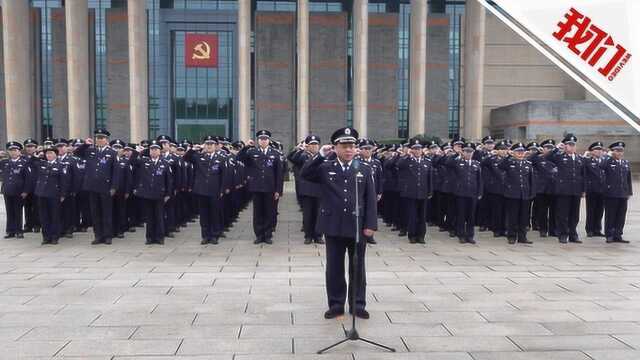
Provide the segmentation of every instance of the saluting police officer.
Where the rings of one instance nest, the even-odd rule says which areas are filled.
[[[280,196],[279,192],[282,187],[283,178],[281,157],[278,152],[268,145],[271,137],[271,132],[267,130],[260,130],[255,134],[258,141],[258,147],[256,147],[254,141],[250,140],[247,147],[243,148],[238,154],[238,158],[244,163],[249,175],[248,184],[248,190],[252,193],[253,203],[253,225],[256,238],[254,242],[256,244],[263,242],[268,244],[272,244],[272,233],[275,227],[274,221],[276,210],[276,203]]]
[[[109,140],[110,132],[103,128],[99,128],[94,131],[95,139],[95,146],[92,138],[85,139],[85,144],[79,147],[75,151],[75,155],[86,161],[83,189],[89,193],[89,200],[91,211],[95,238],[92,242],[93,245],[100,244],[111,244],[113,233],[112,221],[113,211],[113,197],[119,183],[117,167],[117,153],[109,145]]]
[[[61,138],[53,139],[54,144],[58,151],[58,160],[66,169],[67,182],[69,186],[68,191],[61,206],[62,216],[61,235],[67,238],[71,238],[75,228],[76,218],[75,220],[76,210],[76,195],[74,185],[76,181],[75,178],[79,177],[78,172],[77,163],[79,159],[67,153],[68,140]]]
[[[210,135],[203,138],[204,152],[199,152],[201,146],[197,145],[187,151],[185,155],[185,160],[193,164],[194,168],[194,176],[193,193],[199,197],[198,202],[198,206],[200,214],[200,223],[201,229],[202,245],[211,244],[218,244],[219,239],[223,231],[222,215],[221,210],[223,202],[222,199],[224,194],[229,192],[229,177],[227,173],[226,162],[225,158],[216,152],[216,139]]]
[[[28,138],[23,142],[25,153],[23,157],[31,170],[32,175],[32,181],[29,182],[27,189],[28,194],[24,201],[25,222],[23,233],[33,232],[35,233],[40,232],[41,225],[39,218],[39,212],[37,206],[38,201],[34,194],[35,188],[35,180],[37,177],[38,164],[32,160],[35,155],[38,148],[38,142],[32,138]]]
[[[6,147],[9,154],[9,158],[0,161],[0,175],[2,179],[2,193],[4,197],[6,216],[6,234],[3,238],[23,238],[23,228],[22,224],[23,216],[23,204],[25,199],[28,195],[29,187],[29,182],[32,181],[32,172],[26,160],[21,157],[21,151],[23,147],[19,142],[13,141],[7,143]]]
[[[489,191],[493,191],[492,174],[484,169],[486,168],[483,165],[483,182],[485,195],[478,203],[478,211],[477,222],[479,226],[479,231],[483,232],[492,228],[492,209],[490,198],[488,195]],[[495,140],[491,135],[483,137],[482,142],[482,147],[474,152],[474,160],[476,160],[482,164],[485,159],[491,157],[495,148]]]
[[[604,194],[605,200],[605,234],[607,243],[617,242],[622,243],[629,243],[622,238],[627,210],[628,199],[633,195],[632,185],[631,170],[628,160],[624,159],[625,142],[618,141],[610,145],[611,156],[606,159],[601,166],[605,169],[605,189]]]
[[[38,198],[38,206],[40,218],[42,225],[42,233],[43,239],[42,244],[58,244],[62,229],[61,214],[61,205],[64,200],[68,190],[68,178],[66,175],[67,167],[58,160],[58,149],[52,146],[45,148],[41,158],[34,158],[38,168],[35,190],[35,194]]]
[[[458,153],[454,150],[452,150],[445,161],[445,165],[451,170],[450,174],[456,179],[454,192],[456,203],[455,207],[456,211],[456,227],[455,234],[458,236],[460,243],[466,243],[475,244],[474,233],[475,220],[477,205],[477,201],[481,199],[483,195],[483,187],[481,166],[479,162],[472,159],[476,145],[468,142],[461,146],[462,150]]]
[[[75,213],[73,217],[74,221],[74,231],[83,233],[87,232],[88,228],[92,226],[91,214],[89,202],[89,196],[87,192],[83,190],[84,175],[85,175],[86,160],[85,160],[73,155],[76,150],[82,145],[84,144],[84,140],[78,138],[70,141],[70,156],[73,156],[75,163],[75,167],[73,177],[73,181],[70,187],[70,193],[75,194]]]
[[[303,219],[304,244],[310,244],[314,242],[319,243],[325,243],[322,239],[322,235],[316,231],[316,225],[318,216],[319,204],[319,199],[321,195],[320,188],[314,183],[308,181],[298,175],[297,182],[300,201],[302,205]],[[294,164],[294,168],[302,169],[305,163],[312,160],[319,151],[320,137],[314,135],[310,135],[305,138],[303,143],[298,145],[295,152],[291,153],[288,158]]]
[[[534,200],[535,205],[534,207],[535,211],[536,223],[541,238],[545,238],[548,236],[557,236],[555,228],[555,214],[554,181],[557,171],[554,163],[548,160],[549,153],[555,149],[556,145],[554,139],[547,139],[540,143],[543,152],[533,151],[529,157],[529,161],[531,161],[534,167],[535,180],[536,184],[536,196]]]
[[[586,159],[585,185],[586,199],[586,218],[585,229],[587,233],[587,237],[604,237],[602,230],[602,223],[604,211],[604,200],[603,193],[605,185],[605,172],[601,164],[605,161],[604,150],[604,146],[602,142],[598,141],[589,146],[588,151],[585,155]]]
[[[170,175],[173,179],[172,186],[180,183],[180,180],[175,178],[178,174],[177,167],[178,157],[172,153],[172,149],[174,149],[175,144],[172,138],[166,135],[159,135],[156,140],[161,145],[162,157],[170,166]],[[178,231],[176,224],[175,193],[176,195],[175,189],[170,189],[170,199],[166,202],[164,207],[165,215],[165,236],[169,238],[174,238],[174,233]]]
[[[149,146],[148,150],[140,147],[133,153],[131,161],[135,169],[136,176],[133,188],[133,192],[141,201],[146,221],[146,240],[145,244],[164,244],[164,238],[166,234],[164,222],[165,218],[164,210],[164,206],[171,196],[172,186],[171,182],[172,180],[170,165],[168,161],[161,157],[161,144],[157,141],[152,141]]]
[[[376,142],[370,139],[363,138],[358,141],[358,153],[355,158],[365,163],[371,167],[373,174],[374,184],[376,189],[377,209],[380,209],[380,202],[384,188],[384,177],[382,164],[379,159],[378,159],[373,156],[373,152],[376,147]],[[372,237],[365,237],[366,242],[369,244],[377,244],[376,240]]]
[[[585,167],[586,162],[584,158],[576,153],[576,146],[577,138],[572,134],[568,134],[563,140],[561,145],[555,150],[548,155],[548,160],[554,163],[557,169],[557,175],[555,179],[556,209],[556,225],[560,243],[566,244],[568,242],[577,243],[581,243],[577,231],[577,227],[579,220],[580,205],[581,197],[585,190]]]
[[[125,142],[119,139],[115,139],[110,142],[110,147],[117,152],[117,157],[116,159],[118,175],[118,184],[115,185],[116,191],[113,197],[113,227],[114,235],[118,238],[124,238],[124,233],[128,230],[127,211],[127,200],[132,191],[133,181],[133,170],[129,159],[124,154],[124,150]]]
[[[350,312],[360,318],[369,318],[369,314],[366,310],[366,289],[365,258],[366,242],[361,240],[356,246],[355,235],[373,236],[377,227],[376,194],[372,171],[369,165],[354,159],[358,134],[355,129],[347,127],[335,131],[330,138],[336,149],[334,151],[331,145],[324,145],[317,156],[311,161],[306,163],[300,172],[301,176],[307,180],[321,185],[322,195],[320,202],[320,211],[317,228],[326,237],[326,286],[329,308],[324,315],[327,320],[344,314],[345,301],[347,297],[347,286],[345,280],[345,251],[349,253],[349,296]],[[358,204],[359,223],[356,222],[356,196]],[[353,262],[356,250],[358,259],[357,268]],[[355,288],[354,280],[359,279]]]
[[[500,162],[499,167],[505,173],[504,186],[504,191],[506,214],[507,232],[507,236],[509,244],[522,243],[527,244],[531,244],[526,235],[530,221],[531,201],[535,195],[534,181],[533,176],[533,166],[531,162],[525,159],[525,155],[526,149],[524,143],[514,143],[511,148],[511,155]]]
[[[431,160],[423,156],[423,142],[418,138],[413,138],[409,140],[410,151],[408,155],[401,156],[397,162],[398,172],[401,179],[403,179],[400,191],[400,195],[403,200],[403,204],[406,208],[407,222],[407,233],[410,244],[425,244],[426,228],[427,199],[432,197],[433,193],[432,180],[432,165]]]

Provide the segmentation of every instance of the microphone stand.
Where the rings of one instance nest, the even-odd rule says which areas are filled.
[[[360,235],[360,217],[359,202],[358,179],[363,177],[359,170],[356,175],[355,184],[355,213],[356,222],[355,245],[353,260],[353,266],[354,270],[353,275],[354,278],[349,280],[352,290],[350,295],[351,299],[350,308],[352,315],[352,322],[351,329],[347,330],[343,324],[343,328],[345,335],[344,339],[318,351],[317,354],[322,354],[333,348],[349,341],[361,341],[366,343],[392,352],[396,352],[395,349],[367,339],[360,336],[357,330],[356,324],[355,305],[357,292],[358,294],[359,278],[359,261],[364,259],[359,259],[358,250],[361,242]],[[360,164],[355,160],[353,169],[358,170]]]

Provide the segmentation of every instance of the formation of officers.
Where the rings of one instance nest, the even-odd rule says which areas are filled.
[[[110,138],[107,129],[96,129],[93,139],[46,139],[41,147],[34,139],[7,143],[7,157],[0,161],[0,169],[7,216],[6,238],[22,238],[25,232],[42,232],[43,244],[56,244],[60,238],[71,238],[74,232],[85,232],[92,227],[95,237],[92,244],[111,244],[113,238],[121,238],[147,223],[146,242],[162,244],[190,222],[200,221],[202,244],[217,244],[234,223],[238,214],[252,200],[255,243],[271,244],[277,223],[278,204],[290,163],[294,174],[296,194],[303,216],[304,244],[324,244],[327,234],[320,222],[326,215],[340,212],[324,204],[322,188],[302,174],[302,169],[319,155],[323,143],[317,135],[309,135],[286,155],[267,129],[258,131],[254,140],[232,142],[226,137],[206,136],[198,145],[189,141],[175,142],[171,137],[163,135],[154,140],[133,144]],[[577,230],[581,197],[586,196],[586,232],[588,237],[605,237],[607,242],[628,242],[622,238],[628,198],[632,195],[631,169],[624,157],[625,143],[616,142],[606,147],[600,142],[592,143],[585,154],[576,154],[577,138],[569,133],[559,144],[552,139],[526,144],[495,140],[489,135],[476,145],[458,136],[444,144],[413,138],[401,144],[379,145],[374,140],[356,138],[354,159],[371,170],[378,216],[402,237],[407,236],[410,243],[425,243],[427,225],[435,227],[464,243],[476,243],[474,230],[491,231],[495,237],[506,237],[509,243],[532,243],[527,237],[528,230],[539,231],[540,237],[555,236],[562,243],[581,243]],[[362,235],[369,244],[377,243],[372,235]]]

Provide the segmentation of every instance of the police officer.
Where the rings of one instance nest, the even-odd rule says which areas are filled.
[[[4,197],[6,216],[6,234],[3,238],[23,238],[23,229],[22,225],[23,215],[23,203],[28,194],[32,173],[28,163],[21,155],[21,151],[23,147],[19,142],[13,141],[7,143],[6,147],[9,154],[9,158],[0,161],[0,175],[2,179],[2,193]]]
[[[602,166],[605,172],[605,188],[604,192],[605,210],[605,234],[607,243],[617,242],[622,243],[629,243],[622,238],[626,215],[628,199],[633,195],[632,185],[631,170],[628,160],[624,159],[625,142],[618,141],[610,145],[611,156],[604,160]]]
[[[133,187],[133,193],[140,199],[145,216],[146,222],[146,240],[145,244],[164,244],[165,231],[164,218],[165,220],[164,206],[171,196],[172,178],[170,164],[161,155],[161,144],[157,141],[152,141],[149,146],[148,150],[140,146],[133,154],[131,160],[135,169],[135,184]]]
[[[254,242],[256,244],[263,242],[268,244],[272,244],[272,233],[275,227],[274,223],[276,208],[276,203],[279,198],[283,180],[282,165],[280,154],[269,145],[269,141],[271,137],[271,132],[267,130],[260,130],[255,134],[258,141],[258,147],[254,146],[255,144],[252,139],[248,142],[248,146],[244,148],[238,153],[238,157],[244,164],[249,174],[248,189],[252,194],[253,202],[253,225],[256,238]]]
[[[302,178],[298,175],[298,192],[302,206],[303,218],[304,244],[310,244],[314,242],[319,243],[324,243],[321,234],[317,233],[316,228],[319,206],[319,199],[322,195],[320,189],[317,185]],[[319,151],[320,137],[314,135],[310,135],[305,138],[304,143],[298,145],[296,151],[289,156],[289,160],[293,163],[294,168],[302,169],[305,163],[312,160]]]
[[[492,209],[489,196],[485,196],[478,202],[478,212],[477,221],[481,232],[489,230],[492,224]],[[483,137],[482,141],[482,145],[480,149],[474,152],[474,160],[476,160],[482,164],[483,160],[491,156],[495,148],[495,140],[491,135]],[[485,195],[489,194],[490,187],[495,186],[490,179],[492,175],[483,168],[483,177],[484,191]]]
[[[604,201],[603,192],[605,185],[605,172],[601,164],[605,161],[604,152],[604,146],[602,142],[598,141],[590,145],[585,155],[586,159],[585,183],[586,201],[586,218],[585,229],[588,237],[604,237],[602,230],[602,223],[604,211]]]
[[[398,212],[400,198],[399,191],[398,176],[397,168],[395,165],[399,155],[398,150],[399,148],[397,144],[393,144],[388,147],[388,149],[382,153],[383,179],[383,200],[384,204],[383,213],[383,220],[387,226],[392,226],[392,231],[396,231],[399,230],[396,219]]]
[[[568,242],[577,243],[581,243],[578,236],[577,229],[577,225],[579,221],[579,214],[581,197],[585,190],[585,167],[586,162],[584,158],[576,153],[576,146],[577,138],[572,134],[567,134],[557,149],[550,153],[548,159],[555,164],[557,171],[555,182],[556,206],[556,224],[560,243],[564,244]]]
[[[44,148],[43,158],[39,158],[35,160],[38,164],[37,178],[35,188],[35,194],[38,199],[38,206],[40,218],[42,225],[42,233],[43,239],[42,244],[58,244],[62,229],[61,215],[61,205],[68,190],[68,185],[66,173],[67,169],[58,159],[58,149],[52,146]]]
[[[384,178],[383,169],[381,161],[373,156],[373,153],[376,147],[376,142],[370,139],[363,138],[358,141],[358,154],[356,155],[356,159],[369,165],[372,169],[378,204],[377,208],[379,209],[384,187]],[[372,237],[365,237],[366,242],[369,244],[377,244],[376,240]]]
[[[459,154],[454,150],[452,150],[445,161],[446,166],[450,169],[450,174],[456,178],[454,192],[456,203],[456,227],[455,234],[458,236],[460,243],[466,243],[475,244],[474,231],[477,201],[483,197],[483,190],[482,173],[480,163],[472,158],[476,147],[475,144],[468,142],[461,146],[462,150]]]
[[[549,154],[555,149],[556,145],[555,140],[551,139],[547,139],[539,144],[542,149],[542,152],[532,150],[529,159],[534,167],[536,195],[534,202],[534,206],[536,221],[540,237],[545,238],[548,236],[557,236],[555,228],[555,208],[554,187],[557,170],[554,163],[548,160]]]
[[[185,160],[193,164],[194,170],[194,176],[193,193],[199,197],[198,202],[200,217],[201,235],[202,239],[201,244],[218,244],[220,236],[223,231],[222,215],[221,210],[223,202],[222,198],[224,194],[229,192],[229,177],[227,173],[226,163],[226,159],[216,152],[216,145],[217,141],[214,137],[209,135],[203,138],[204,151],[200,153],[200,145],[195,145],[185,153]]]
[[[156,140],[162,146],[162,157],[170,166],[171,171],[170,175],[173,179],[172,184],[178,184],[179,186],[181,180],[176,177],[180,175],[177,168],[178,158],[171,150],[175,148],[174,143],[172,138],[166,135],[159,135]],[[176,231],[177,233],[176,220],[175,189],[170,190],[171,195],[169,200],[165,204],[164,208],[165,214],[165,236],[169,238],[173,238]]]
[[[128,160],[131,168],[131,173],[130,190],[129,195],[126,200],[126,223],[125,228],[127,232],[136,232],[136,225],[142,221],[142,217],[140,213],[143,211],[136,196],[133,193],[134,186],[136,185],[136,174],[134,170],[133,155],[138,145],[131,143],[124,144],[123,156]]]
[[[407,233],[410,243],[414,244],[416,243],[425,244],[426,227],[427,199],[432,197],[433,193],[432,180],[432,165],[431,160],[423,156],[423,142],[418,138],[412,138],[409,142],[410,150],[409,155],[403,155],[397,162],[399,176],[403,179],[400,191],[400,196],[404,200],[403,205],[406,206],[407,222]]]
[[[83,184],[86,164],[86,160],[82,159],[73,155],[78,148],[85,143],[82,139],[73,139],[70,143],[70,156],[73,156],[75,167],[73,177],[73,181],[70,187],[70,192],[75,195],[76,210],[73,218],[74,220],[74,231],[81,232],[87,232],[87,229],[92,226],[91,213],[90,209],[88,192],[83,190]]]
[[[76,181],[75,178],[79,177],[77,163],[79,159],[66,151],[69,143],[65,138],[58,138],[53,140],[53,142],[58,151],[58,160],[66,169],[65,176],[67,177],[68,191],[61,205],[61,218],[62,222],[61,227],[61,236],[68,238],[72,238],[75,228],[76,220],[75,216],[77,213],[76,207],[77,205],[75,196],[76,196],[74,185]]]
[[[484,194],[483,198],[486,198],[490,212],[490,217],[487,221],[487,228],[492,231],[495,238],[504,236],[506,235],[505,224],[505,211],[504,184],[504,171],[499,168],[500,163],[507,157],[508,153],[507,142],[501,141],[495,145],[494,149],[489,155],[484,157],[481,163],[484,186]]]
[[[336,150],[330,145],[324,145],[317,156],[311,161],[306,163],[301,171],[301,176],[307,180],[321,185],[323,195],[320,201],[320,213],[318,221],[318,230],[326,236],[326,286],[329,308],[324,315],[327,320],[344,314],[344,306],[347,295],[347,286],[345,282],[345,251],[349,254],[349,293],[350,312],[359,318],[369,318],[369,314],[366,310],[366,293],[365,258],[366,242],[361,240],[356,244],[356,234],[372,237],[377,229],[376,194],[372,171],[369,165],[354,159],[358,134],[355,129],[348,127],[335,131],[330,138]],[[357,251],[358,262],[354,265],[354,255]],[[357,213],[359,217],[359,223],[355,222]],[[358,209],[356,213],[356,202],[358,202]]]
[[[94,131],[95,139],[95,146],[92,138],[85,139],[85,144],[79,147],[75,151],[75,155],[82,159],[86,160],[83,189],[89,193],[89,200],[91,211],[95,238],[92,242],[93,245],[100,244],[111,244],[113,233],[112,221],[113,211],[113,197],[115,194],[119,183],[117,167],[117,153],[109,145],[109,140],[110,132],[103,128],[99,128]]]
[[[40,232],[41,225],[39,219],[39,212],[37,206],[38,201],[34,194],[35,186],[35,180],[37,176],[38,163],[33,161],[38,147],[38,142],[32,138],[28,138],[23,142],[25,153],[23,157],[31,170],[32,175],[32,181],[29,182],[27,189],[28,194],[24,201],[24,208],[25,218],[24,233],[33,232]]]
[[[504,159],[500,162],[499,167],[505,173],[504,186],[504,191],[506,214],[507,232],[507,236],[509,244],[522,243],[528,244],[533,243],[528,240],[526,235],[530,221],[531,201],[535,195],[533,166],[531,162],[525,159],[526,146],[522,143],[516,143],[512,145],[510,156]]]
[[[116,191],[113,197],[113,229],[114,233],[117,238],[124,238],[124,233],[128,230],[127,211],[127,201],[132,191],[133,181],[133,170],[129,159],[124,154],[124,148],[126,144],[121,139],[115,139],[110,142],[111,148],[116,151],[117,155],[116,159],[118,175],[118,184],[116,184]]]

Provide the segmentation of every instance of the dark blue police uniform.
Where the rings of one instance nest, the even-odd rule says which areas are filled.
[[[29,184],[32,174],[31,169],[24,158],[20,157],[13,159],[4,159],[0,161],[0,175],[2,179],[2,193],[4,197],[6,216],[6,233],[5,238],[10,238],[14,237],[23,238],[23,229],[22,225],[23,215],[23,204],[29,190]],[[15,149],[20,151],[23,145],[18,142],[12,141],[7,144],[7,150]]]
[[[607,242],[614,242],[629,243],[622,238],[627,210],[628,199],[633,195],[631,169],[629,162],[623,159],[616,159],[612,157],[608,157],[602,164],[605,174],[605,188],[604,192],[605,204],[605,233]],[[610,149],[614,151],[619,151],[624,150],[625,146],[624,142],[616,142],[610,145]]]

